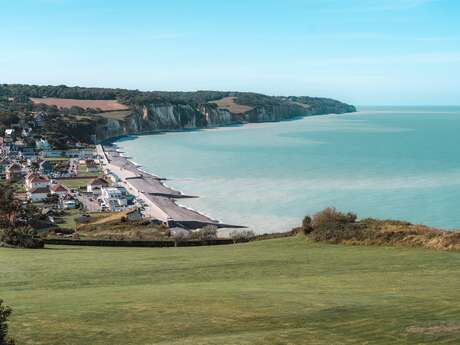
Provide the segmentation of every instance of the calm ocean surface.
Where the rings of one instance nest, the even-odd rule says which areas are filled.
[[[361,217],[373,217],[399,219],[450,229],[460,228],[460,107],[362,107],[355,114],[308,117],[299,120],[276,123],[252,124],[245,126],[124,138],[116,143],[146,170],[173,179],[166,184],[201,198],[180,202],[227,223],[247,225],[259,233],[287,230],[300,223],[303,216],[330,206],[346,211],[353,211]]]

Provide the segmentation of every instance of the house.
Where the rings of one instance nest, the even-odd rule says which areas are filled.
[[[51,146],[46,139],[41,138],[41,139],[35,141],[35,143],[36,149],[41,151],[44,150],[50,150],[51,148]]]
[[[102,187],[101,190],[101,195],[100,197],[102,208],[113,212],[117,212],[121,211],[127,207],[128,203],[123,191],[116,187]]]
[[[94,160],[86,160],[85,162],[86,168],[86,172],[91,172],[91,173],[99,171],[98,170],[98,166]]]
[[[73,158],[78,158],[83,160],[86,159],[91,159],[94,155],[94,150],[92,149],[79,148],[77,149],[70,149],[64,152],[66,157]]]
[[[61,198],[65,197],[69,193],[68,189],[63,186],[60,184],[52,184],[50,187],[51,194],[53,195],[57,195]]]
[[[109,172],[106,174],[108,178],[109,177],[113,184],[115,184],[119,182],[120,182],[120,178],[116,175],[110,172]]]
[[[136,199],[134,195],[128,193],[127,189],[123,186],[119,185],[116,185],[116,188],[121,192],[123,197],[127,200],[128,205],[133,205]]]
[[[139,208],[137,208],[135,209],[130,211],[126,214],[126,218],[130,221],[139,221],[143,219],[143,216]]]
[[[35,154],[34,156],[28,157],[26,161],[27,165],[28,166],[30,167],[34,164],[38,162],[38,158]]]
[[[26,159],[30,158],[35,157],[35,148],[30,146],[25,145],[19,146],[16,145],[17,149],[20,153],[20,156]]]
[[[48,188],[50,183],[49,179],[45,176],[41,176],[35,173],[29,173],[26,177],[25,185],[27,190],[29,191],[34,189],[47,188]]]
[[[109,186],[109,184],[105,179],[101,178],[94,178],[87,186],[87,192],[90,193],[97,194],[101,194],[101,188],[104,188]]]
[[[15,140],[15,129],[6,129],[5,131],[4,142],[7,143],[13,143]]]
[[[78,204],[76,200],[73,198],[69,196],[68,196],[60,200],[60,207],[64,209],[73,209],[77,208]]]
[[[53,166],[49,161],[45,160],[44,160],[39,163],[39,170],[42,175],[50,175],[53,171]]]
[[[33,202],[39,202],[44,200],[47,199],[48,195],[50,192],[48,187],[44,187],[46,188],[36,188],[31,190],[27,192],[28,199],[32,201]]]
[[[5,175],[7,180],[10,181],[17,181],[22,179],[23,175],[23,166],[18,163],[12,163],[6,168]]]
[[[34,122],[37,127],[43,127],[45,123],[46,119],[46,113],[42,112],[39,112],[34,115]]]
[[[21,133],[22,137],[27,137],[31,134],[32,130],[32,128],[28,127],[27,128],[23,128],[22,132]]]
[[[54,158],[63,157],[63,152],[62,150],[58,150],[48,149],[49,150],[43,149],[41,152],[41,156],[47,158]]]

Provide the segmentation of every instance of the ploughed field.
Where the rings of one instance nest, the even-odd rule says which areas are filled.
[[[214,103],[217,104],[218,108],[221,109],[227,110],[232,113],[237,114],[241,114],[245,113],[254,109],[253,107],[248,106],[239,104],[235,102],[236,98],[237,97],[225,97],[219,100],[210,102],[210,103]]]
[[[184,248],[111,248],[50,246],[44,250],[22,250],[0,249],[0,297],[14,309],[10,332],[20,344],[136,344],[319,344],[460,344],[460,253],[411,248],[328,245],[309,242],[304,236],[227,246]]]
[[[54,105],[60,108],[70,108],[73,106],[77,106],[85,109],[88,108],[100,109],[104,111],[108,111],[125,110],[129,107],[120,103],[116,100],[86,100],[76,99],[54,98],[30,98],[33,103],[37,104],[42,103],[50,106]]]

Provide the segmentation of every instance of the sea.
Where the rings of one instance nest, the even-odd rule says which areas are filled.
[[[166,184],[187,194],[200,196],[195,199],[180,200],[179,203],[226,223],[246,226],[258,233],[268,233],[288,230],[300,224],[304,216],[313,214],[327,207],[334,207],[341,211],[354,212],[361,218],[397,219],[447,229],[460,229],[460,106],[431,107],[361,106],[355,114],[311,116],[284,122],[251,124],[210,129],[124,137],[115,143],[145,170],[167,179]]]

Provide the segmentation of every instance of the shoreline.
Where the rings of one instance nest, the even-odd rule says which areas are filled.
[[[197,197],[185,194],[166,185],[161,178],[149,172],[142,170],[139,165],[126,158],[115,144],[103,146],[99,143],[96,147],[98,155],[101,157],[106,174],[111,173],[117,176],[132,194],[142,200],[147,206],[143,212],[146,218],[155,219],[159,221],[170,228],[175,227],[181,227],[187,229],[197,229],[208,225],[212,225],[221,228],[245,228],[245,226],[239,225],[225,224],[198,211],[180,204],[176,201],[179,199]]]
[[[181,191],[173,188],[164,183],[168,178],[159,176],[154,173],[144,170],[141,165],[133,161],[129,154],[124,157],[125,152],[121,151],[119,146],[116,143],[124,138],[136,138],[141,136],[158,135],[165,135],[171,133],[194,132],[212,130],[216,130],[224,128],[239,128],[254,125],[264,124],[262,125],[275,124],[283,122],[299,121],[303,119],[313,117],[336,116],[355,114],[361,113],[358,109],[354,112],[340,114],[334,113],[323,114],[303,116],[297,116],[290,119],[276,121],[254,122],[240,123],[217,126],[199,128],[162,130],[144,131],[137,133],[123,135],[107,139],[98,144],[106,154],[106,150],[105,147],[114,147],[120,158],[122,158],[129,162],[140,175],[147,175],[156,179],[166,188],[179,193],[175,196],[166,196],[176,199],[198,198],[198,196],[190,196],[185,194]],[[216,219],[209,215],[200,211],[179,203],[174,199],[174,204],[181,209],[190,211],[208,219],[211,221],[210,225],[215,225],[221,228],[225,228],[229,229],[234,228],[248,228],[246,226],[223,224],[220,220]],[[145,202],[157,206],[155,201],[142,198]],[[136,188],[132,188],[134,195],[140,196],[141,194]],[[164,223],[168,224],[167,219]],[[280,229],[279,233],[284,232]]]

